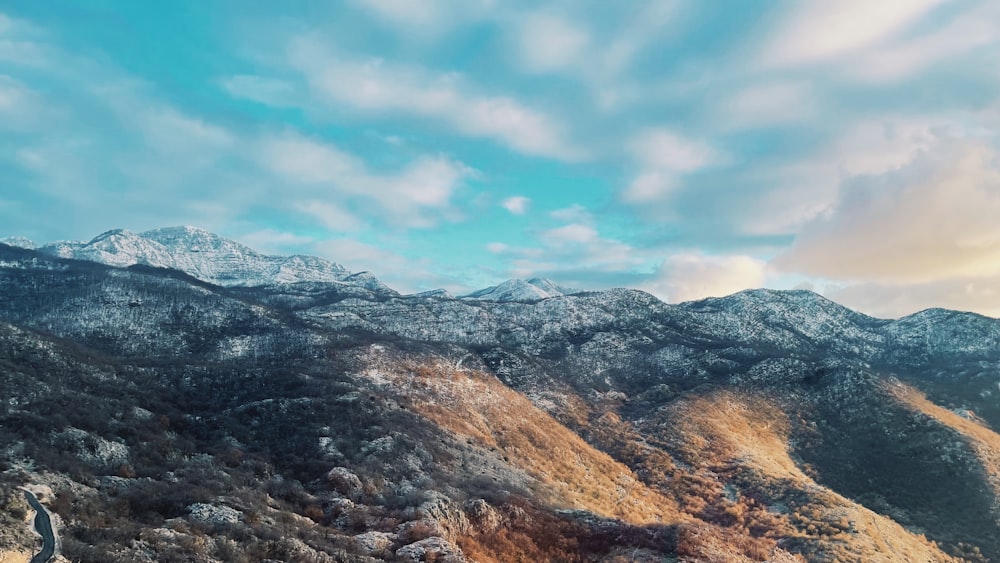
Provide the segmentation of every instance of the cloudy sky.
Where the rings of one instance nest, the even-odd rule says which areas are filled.
[[[939,305],[1000,317],[1000,3],[991,0],[633,1],[502,2],[490,0],[361,0],[338,2],[173,1],[169,2],[8,0],[0,4],[0,235],[22,235],[41,242],[63,239],[86,240],[113,227],[135,230],[182,224],[199,226],[271,253],[313,253],[376,274],[402,292],[444,287],[459,293],[514,277],[545,277],[578,288],[637,287],[673,303],[752,287],[809,288],[870,314],[892,317]]]

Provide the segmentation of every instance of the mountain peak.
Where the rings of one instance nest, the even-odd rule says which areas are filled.
[[[39,245],[32,240],[25,237],[17,236],[12,236],[10,237],[0,238],[0,244],[7,244],[5,245],[32,250],[38,249]]]
[[[124,229],[113,229],[96,236],[88,242],[67,242],[51,243],[40,248],[42,252],[60,257],[97,262],[117,267],[144,265],[178,270],[203,281],[222,286],[256,286],[305,282],[345,283],[362,287],[375,292],[388,292],[392,291],[369,273],[353,275],[341,265],[315,256],[274,256],[264,254],[242,244],[201,228],[190,226],[172,226],[137,233]]]
[[[533,278],[528,280],[516,279],[510,279],[498,285],[482,289],[463,296],[462,299],[471,299],[487,301],[508,302],[531,302],[574,293],[574,291],[560,286],[550,280],[542,278]]]

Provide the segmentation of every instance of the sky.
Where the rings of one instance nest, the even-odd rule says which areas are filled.
[[[443,287],[458,294],[513,278],[544,277],[579,290],[633,286],[673,303],[752,288],[809,289],[874,316],[895,317],[937,306],[1000,316],[1000,5],[992,0],[853,0],[706,2],[701,0],[528,2],[483,0],[205,1],[0,1],[0,236],[19,235],[38,241],[87,240],[113,227],[140,231],[177,224],[199,226],[271,254],[317,254],[357,271],[369,270],[403,293]]]

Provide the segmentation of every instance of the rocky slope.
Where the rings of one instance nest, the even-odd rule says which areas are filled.
[[[40,480],[58,491],[55,509],[69,524],[65,548],[78,560],[318,560],[604,560],[765,561],[931,561],[1000,559],[1000,413],[994,393],[1000,392],[1000,322],[976,315],[936,309],[893,321],[862,316],[810,292],[750,291],[722,298],[669,306],[638,290],[569,293],[540,280],[510,282],[458,300],[443,292],[402,296],[367,275],[353,277],[301,258],[291,279],[274,272],[281,261],[190,230],[167,229],[139,235],[112,234],[69,260],[55,250],[0,246],[0,380],[7,402],[0,407],[5,482]],[[210,248],[222,266],[205,269],[190,257]],[[142,502],[168,497],[150,509]],[[306,279],[326,270],[332,278]]]

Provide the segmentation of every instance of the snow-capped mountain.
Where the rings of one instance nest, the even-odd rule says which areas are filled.
[[[25,237],[17,236],[9,236],[11,237],[0,238],[0,244],[5,244],[16,247],[32,250],[37,249],[39,245],[32,240]]]
[[[37,466],[79,458],[97,472],[109,500],[120,486],[145,486],[146,479],[102,478],[119,472],[126,460],[154,479],[184,474],[162,464],[161,442],[146,439],[169,428],[221,456],[238,445],[275,464],[274,474],[299,475],[312,497],[358,508],[357,517],[381,513],[383,499],[416,503],[414,482],[429,490],[459,491],[456,511],[408,507],[371,530],[396,548],[414,539],[397,524],[401,515],[438,514],[462,531],[480,519],[482,485],[504,487],[493,503],[548,478],[569,496],[555,506],[577,507],[585,498],[563,483],[567,471],[547,465],[562,456],[581,469],[581,484],[603,473],[581,465],[580,448],[594,447],[628,466],[605,466],[620,487],[602,485],[587,494],[591,509],[624,505],[601,496],[647,483],[673,495],[698,534],[722,525],[728,537],[758,542],[746,526],[763,526],[774,539],[761,558],[787,547],[809,561],[952,561],[934,545],[961,555],[971,544],[992,560],[1000,559],[999,425],[1000,321],[968,313],[932,309],[894,321],[865,316],[808,291],[750,290],[719,298],[669,305],[637,289],[573,292],[545,280],[512,280],[458,299],[443,291],[399,296],[366,271],[355,275],[319,258],[269,256],[197,229],[171,228],[140,234],[114,230],[86,243],[53,243],[41,251],[0,245],[0,392],[0,430],[22,433],[15,440],[47,449]],[[127,447],[130,456],[99,465],[79,438],[85,427],[105,449]],[[376,496],[359,492],[346,504],[348,469],[385,486]],[[551,436],[556,421],[579,433],[580,441],[564,450],[537,439]],[[358,533],[353,524],[316,504],[323,532]],[[665,553],[647,560],[677,559],[673,545],[660,538],[619,552],[627,555],[644,545],[660,546]],[[197,518],[187,501],[163,507],[165,518]],[[11,463],[40,449],[0,448],[0,462]],[[531,409],[544,410],[545,427],[519,427]],[[175,268],[220,285],[209,285],[167,269],[110,267],[134,264]],[[62,415],[76,398],[98,391],[87,408]],[[529,460],[519,457],[529,446],[545,453]],[[896,519],[938,543],[912,536]],[[887,558],[874,557],[887,545],[896,546]],[[434,482],[438,475],[472,481]],[[559,518],[583,516],[574,510],[558,512]],[[644,538],[633,530],[613,537]],[[102,412],[96,427],[88,412]],[[212,498],[223,499],[223,480]],[[204,425],[232,435],[203,432]],[[427,502],[449,498],[436,491]]]
[[[485,301],[508,302],[529,302],[576,293],[576,291],[559,286],[550,280],[539,278],[528,279],[530,280],[512,279],[498,285],[475,291],[461,298]]]
[[[180,270],[200,280],[223,286],[253,286],[307,282],[335,282],[374,288],[388,289],[369,273],[353,274],[340,265],[318,257],[298,255],[292,256],[276,256],[263,254],[241,244],[201,229],[185,226],[163,228],[137,233],[121,229],[108,231],[87,242],[57,242],[43,246],[38,250],[58,257],[92,261],[118,267],[125,267],[138,264]],[[17,246],[29,248],[23,240]]]

